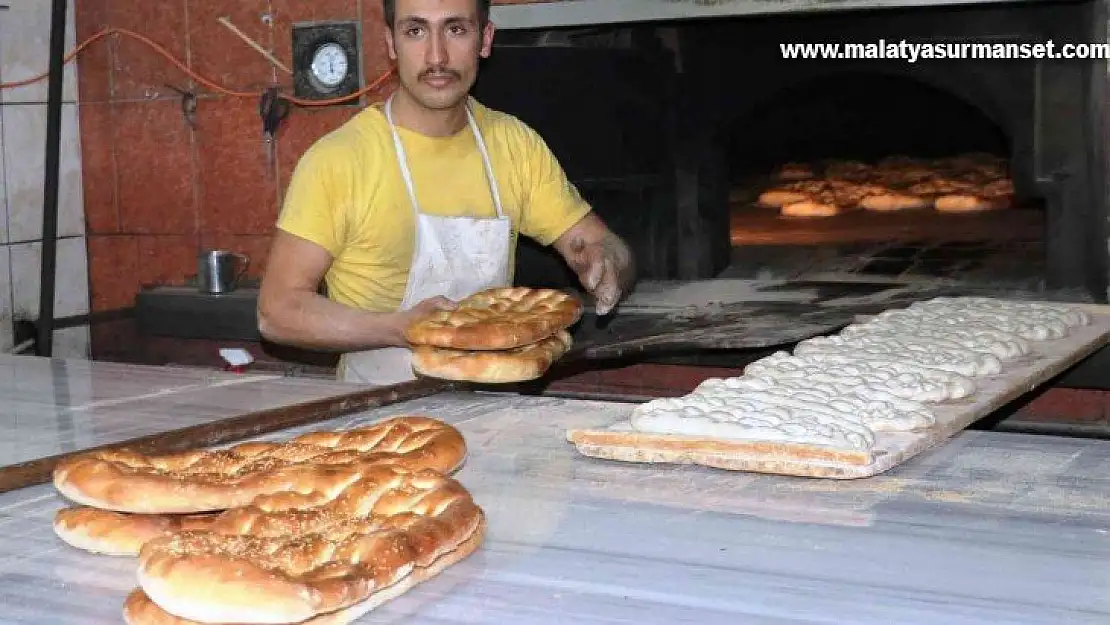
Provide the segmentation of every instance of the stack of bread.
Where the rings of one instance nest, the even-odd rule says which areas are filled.
[[[251,442],[220,450],[149,456],[123,451],[88,452],[60,462],[54,473],[55,488],[78,505],[59,510],[54,522],[55,533],[70,545],[95,553],[138,556],[138,587],[127,598],[122,611],[129,625],[187,625],[191,623],[349,623],[473,553],[485,538],[485,514],[451,474],[465,462],[466,444],[458,430],[438,420],[416,416],[399,416],[363,428],[342,432],[312,432],[282,443]]]
[[[833,160],[818,166],[802,163],[786,163],[774,174],[778,182],[759,196],[758,205],[779,209],[783,217],[827,217],[858,210],[886,212],[914,209],[930,209],[946,213],[964,213],[1003,209],[1013,205],[1014,187],[1005,160],[983,153],[969,153],[947,158],[923,159],[900,156],[887,157],[874,164],[845,160]]]
[[[405,336],[411,347],[413,371],[420,375],[447,380],[483,383],[510,383],[537,379],[572,346],[572,339],[567,329],[580,319],[583,307],[578,299],[559,290],[522,287],[504,287],[484,290],[460,301],[456,309],[436,312],[417,320],[407,328]]]

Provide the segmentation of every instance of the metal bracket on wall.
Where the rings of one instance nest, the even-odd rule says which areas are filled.
[[[1044,192],[1048,194],[1056,194],[1070,174],[1067,170],[1058,170],[1048,171],[1049,167],[1045,162],[1044,129],[1046,125],[1046,105],[1044,101],[1044,91],[1043,62],[1039,60],[1033,64],[1034,81],[1033,118],[1034,118],[1032,143],[1033,161],[1033,175],[1034,183]]]

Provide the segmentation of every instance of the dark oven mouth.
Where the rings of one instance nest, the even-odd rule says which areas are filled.
[[[944,85],[912,67],[868,68],[865,62],[830,69],[822,75],[791,80],[777,92],[757,96],[745,112],[721,126],[723,152],[732,257],[725,274],[733,277],[803,279],[848,274],[912,280],[944,279],[1028,289],[1041,285],[1045,274],[1047,201],[1024,176],[1029,152],[1015,151],[1011,117],[998,111],[997,103],[980,103],[961,89],[960,80],[974,80],[949,69]]]
[[[785,59],[780,43],[904,43],[951,48],[960,43],[1084,43],[1106,28],[1093,28],[1090,19],[1101,14],[1101,3],[1040,3],[877,11],[706,22],[688,26],[684,60],[688,90],[705,114],[692,128],[701,141],[698,171],[703,191],[697,201],[700,214],[725,215],[729,233],[730,259],[718,276],[799,280],[835,276],[952,281],[1016,291],[1075,289],[1096,300],[1106,296],[1105,60],[853,58]],[[728,81],[708,61],[729,58]],[[802,189],[801,196],[780,193]]]
[[[1106,59],[1024,59],[784,58],[781,45],[904,42],[921,45],[984,43],[1105,43],[1107,14],[1102,0],[1072,2],[975,3],[850,11],[798,2],[798,9],[771,15],[506,32],[475,86],[478,98],[521,117],[544,136],[574,182],[602,216],[634,245],[643,278],[670,279],[744,278],[810,279],[834,275],[965,282],[1009,289],[1050,291],[1102,302],[1107,295]],[[784,167],[795,178],[804,175],[827,191],[815,204],[841,203],[833,215],[783,216],[783,206],[759,200],[769,191],[798,180],[783,180]],[[518,281],[574,285],[573,275],[559,275],[550,253],[522,248],[516,259]],[[844,191],[844,184],[883,186],[901,202],[924,198],[926,206],[893,211],[861,209],[859,196]],[[959,195],[992,208],[962,212],[937,210],[940,197]],[[932,181],[933,190],[909,187]]]

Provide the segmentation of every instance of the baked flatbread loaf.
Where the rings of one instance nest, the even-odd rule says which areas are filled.
[[[424,346],[468,350],[507,350],[537,342],[571,326],[579,320],[583,308],[581,302],[570,294],[558,290],[521,287],[506,287],[484,290],[461,300],[455,310],[435,312],[416,321],[405,330],[405,337],[411,346]]]
[[[760,206],[771,208],[780,208],[788,204],[813,200],[815,196],[830,189],[830,185],[827,181],[817,180],[806,180],[787,183],[766,190],[759,195],[757,202]]]
[[[939,175],[937,171],[923,166],[915,166],[898,169],[877,170],[873,182],[894,188],[904,188],[908,186],[933,179]]]
[[[56,535],[71,546],[95,554],[115,556],[133,556],[138,554],[143,544],[155,538],[179,531],[206,529],[216,517],[217,513],[191,515],[185,514],[134,514],[122,513],[85,506],[73,506],[61,509],[55,515],[53,526]]]
[[[947,195],[938,197],[935,202],[935,207],[938,212],[954,213],[965,212],[975,212],[1008,208],[1012,205],[1014,192],[1013,182],[1009,179],[1002,179],[986,184],[979,188],[966,192]]]
[[[788,181],[808,180],[815,177],[815,173],[813,169],[810,165],[803,163],[786,163],[777,169],[776,176],[779,180]]]
[[[875,168],[868,164],[860,161],[835,159],[827,162],[824,174],[827,179],[836,179],[849,182],[862,183],[872,179],[875,174]]]
[[[573,343],[571,335],[563,329],[555,334],[532,344],[508,350],[456,350],[426,346],[416,346],[412,348],[412,364],[414,371],[421,375],[441,379],[482,383],[510,383],[536,379],[543,375],[552,364],[566,353]]]
[[[928,167],[928,161],[924,159],[905,155],[893,155],[882,158],[875,165],[876,170],[892,171],[922,168]]]
[[[464,559],[476,550],[484,539],[486,524],[484,515],[477,529],[462,543],[453,550],[440,556],[430,566],[416,566],[402,581],[377,591],[367,599],[348,607],[298,622],[297,625],[348,625],[357,621],[374,609],[401,595],[423,582],[433,578],[444,570]],[[208,625],[199,621],[179,617],[169,613],[151,600],[141,588],[136,588],[126,597],[123,612],[124,620],[127,625]]]
[[[927,200],[911,194],[893,191],[865,196],[860,202],[860,207],[866,210],[877,212],[888,212],[926,208],[930,205]]]
[[[138,576],[142,592],[162,610],[176,617],[211,623],[298,623],[339,610],[376,605],[394,597],[474,551],[482,541],[485,525],[483,512],[459,482],[432,471],[409,472],[398,467],[379,465],[342,489],[320,489],[307,493],[285,492],[259,498],[253,505],[225,512],[205,531],[182,531],[151,540],[143,546],[139,556]],[[129,623],[160,622],[139,620],[144,612],[141,601],[129,601],[124,613]]]
[[[841,214],[847,211],[846,207],[840,206],[833,200],[813,199],[787,204],[782,207],[780,215],[784,217],[796,217],[800,218],[817,217],[829,217]]]
[[[784,205],[781,210],[781,215],[785,217],[826,217],[833,216],[859,209],[862,201],[869,196],[877,194],[888,193],[886,188],[868,184],[860,184],[837,180],[825,181],[827,188],[819,193],[813,194],[810,199],[798,202],[794,202]]]
[[[984,153],[969,153],[951,157],[929,160],[898,155],[881,159],[874,165],[854,160],[828,160],[821,175],[807,175],[807,166],[788,162],[778,169],[778,184],[763,191],[756,202],[759,206],[777,208],[784,217],[828,217],[859,209],[877,212],[888,212],[935,207],[942,212],[969,212],[1009,207],[1013,202],[1012,181],[1007,174],[1008,164],[1004,159]]]
[[[907,189],[907,193],[921,198],[930,206],[934,205],[936,199],[941,196],[971,192],[976,188],[975,184],[947,177],[937,177],[911,186]]]
[[[223,510],[248,504],[258,496],[269,493],[320,488],[352,480],[369,467],[388,464],[414,469],[434,469],[448,474],[458,468],[466,457],[466,442],[458,430],[438,420],[419,416],[399,416],[362,428],[340,432],[310,432],[286,442],[251,442],[216,451],[194,451],[158,456],[148,456],[123,450],[95,451],[71,457],[57,464],[52,478],[59,493],[77,503],[118,512],[182,514]]]

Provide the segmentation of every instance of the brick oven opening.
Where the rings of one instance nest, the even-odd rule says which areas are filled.
[[[732,254],[728,275],[751,277],[804,278],[813,274],[846,273],[911,278],[941,278],[1029,287],[1039,284],[1044,274],[1045,202],[1024,185],[1020,194],[990,198],[992,209],[966,206],[981,191],[1013,185],[1013,142],[1003,123],[964,97],[895,68],[887,73],[859,68],[833,71],[803,79],[757,100],[730,123],[723,124]],[[774,191],[821,189],[818,200],[784,205]],[[946,212],[962,201],[967,212]],[[839,214],[813,213],[820,206]],[[862,193],[873,193],[871,201],[860,199]]]
[[[520,117],[541,132],[587,200],[635,247],[643,277],[652,279],[763,278],[815,278],[830,274],[983,283],[1003,289],[1052,291],[1104,302],[1107,294],[1106,59],[1090,59],[802,59],[783,58],[781,44],[906,42],[933,45],[973,43],[1105,43],[1107,11],[1102,1],[961,4],[867,10],[815,10],[810,2],[783,0],[772,14],[638,23],[513,29],[501,32],[493,54],[478,77],[476,97]],[[830,162],[860,161],[872,166],[901,156],[940,170],[942,159],[988,154],[1014,186],[1011,207],[969,214],[942,214],[929,208],[884,214],[860,210],[830,217],[782,220],[774,210],[754,205],[760,194],[778,183],[774,173],[788,162],[808,165],[819,176]],[[553,255],[524,242],[517,254],[517,281],[573,288],[577,282]]]

